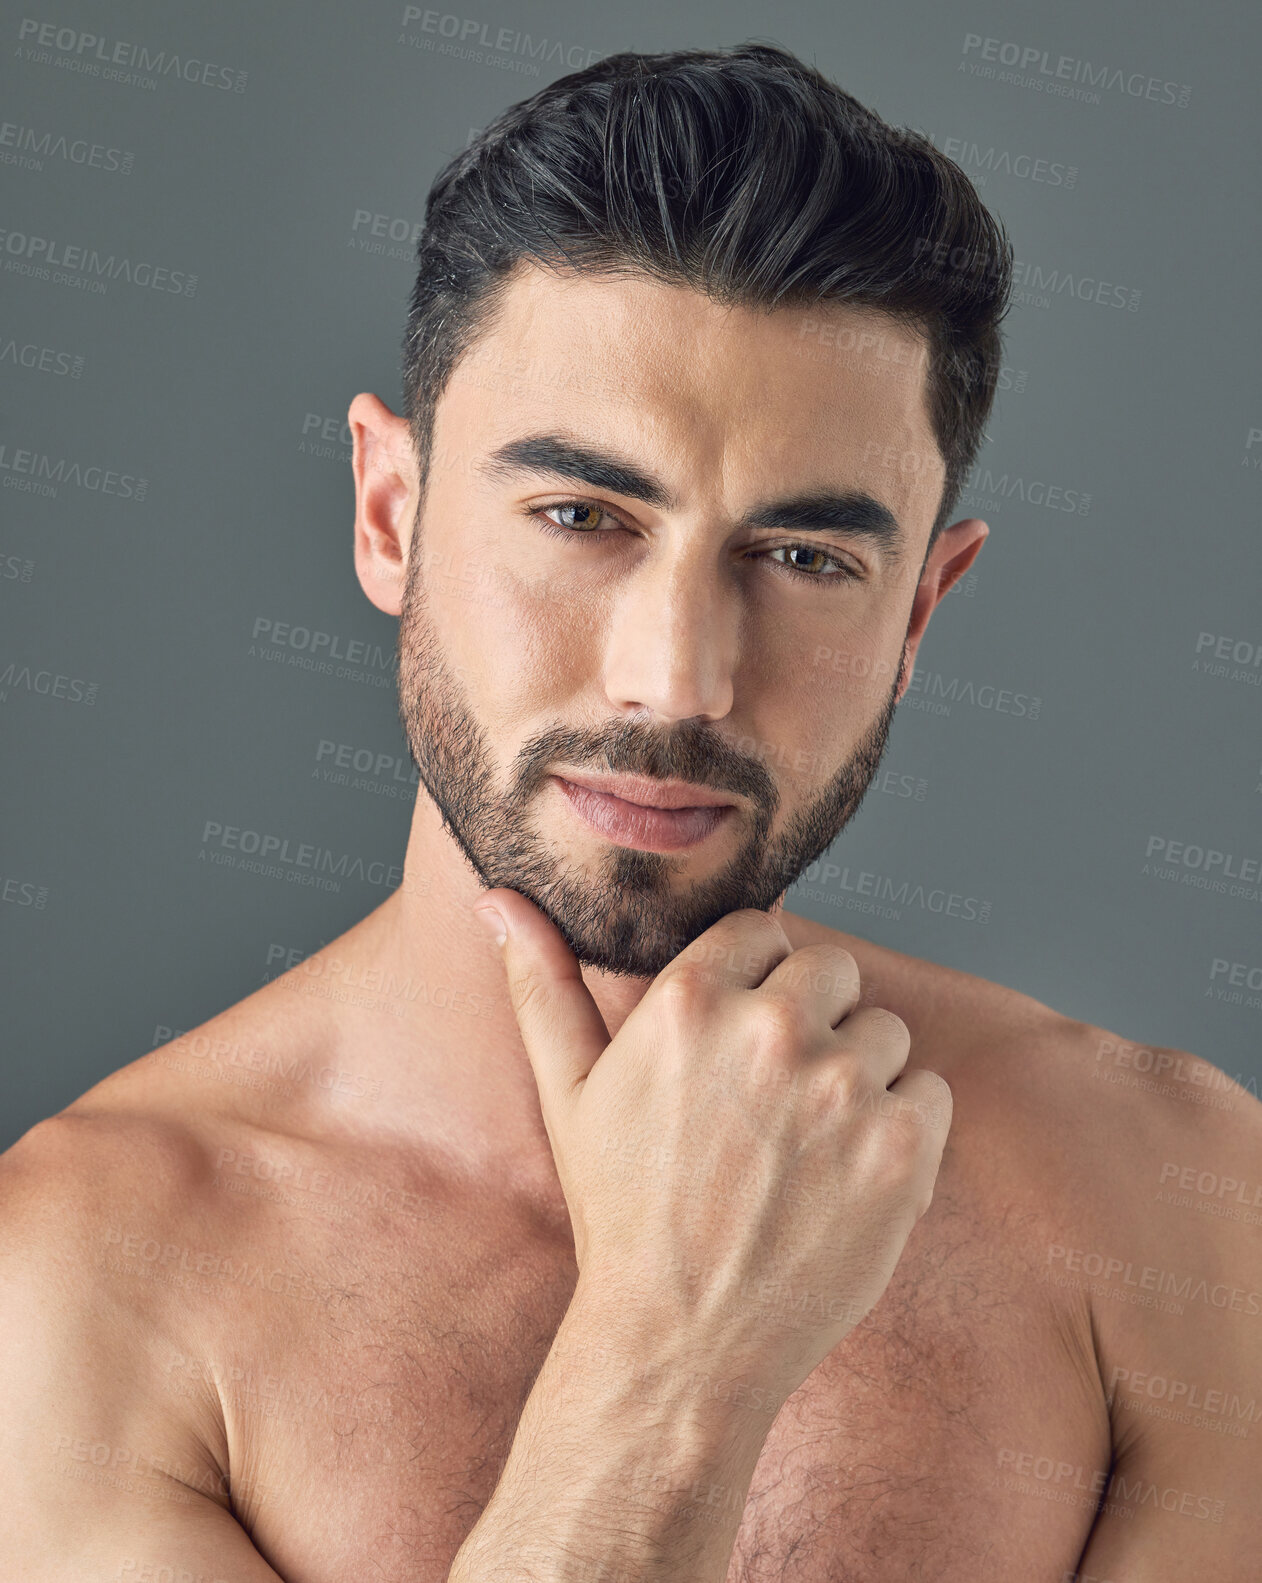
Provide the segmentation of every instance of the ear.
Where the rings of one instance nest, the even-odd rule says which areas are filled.
[[[900,701],[910,684],[919,645],[934,609],[949,590],[969,568],[981,549],[989,533],[989,526],[981,519],[963,519],[942,530],[927,559],[914,598],[907,635],[903,671],[897,688],[896,701]]]
[[[386,614],[400,615],[409,554],[419,497],[419,483],[414,450],[407,423],[371,393],[359,393],[349,406],[348,421],[353,437],[353,469],[356,497],[354,532],[354,561],[360,584],[369,600]]]

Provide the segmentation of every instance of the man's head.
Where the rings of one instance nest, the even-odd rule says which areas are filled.
[[[897,132],[782,50],[753,44],[731,52],[611,57],[508,110],[439,176],[431,191],[405,345],[405,418],[365,394],[356,398],[357,568],[370,599],[400,617],[400,711],[423,781],[483,882],[520,890],[554,920],[584,963],[649,977],[720,916],[742,906],[769,908],[855,813],[878,763],[930,612],[976,555],[987,529],[974,519],[947,525],[993,398],[1011,260],[1006,242],[962,174],[918,135]],[[645,800],[680,781],[727,811],[642,819],[590,788],[614,775]]]

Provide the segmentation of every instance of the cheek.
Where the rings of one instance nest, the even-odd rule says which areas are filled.
[[[475,711],[488,727],[525,736],[538,725],[572,718],[575,699],[590,690],[601,674],[601,635],[606,626],[598,611],[567,597],[562,599],[546,582],[528,583],[502,572],[460,595],[457,584],[449,581],[430,595],[436,611],[435,626],[440,649],[453,671],[457,669]]]
[[[749,711],[774,723],[778,739],[794,738],[794,746],[817,747],[830,757],[834,743],[858,736],[885,702],[896,679],[905,625],[889,600],[878,600],[859,590],[841,591],[831,606],[821,599],[814,609],[785,605],[762,611],[747,625],[742,657],[742,678]]]
[[[813,797],[820,785],[834,773],[851,737],[857,734],[855,725],[838,706],[836,698],[795,695],[788,690],[770,707],[756,708],[744,717],[752,724],[733,744],[738,752],[761,763],[775,782],[785,807],[790,809]]]
[[[856,747],[885,707],[897,680],[903,628],[889,612],[866,609],[861,620],[851,606],[842,613],[789,620],[783,617],[750,634],[735,711],[743,732],[737,750],[760,760],[775,779],[786,806],[794,807],[814,797]]]

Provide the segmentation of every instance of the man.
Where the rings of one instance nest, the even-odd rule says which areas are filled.
[[[960,173],[923,140],[895,132],[783,50],[750,44],[730,52],[610,58],[508,111],[434,183],[405,344],[406,418],[364,393],[353,400],[356,571],[372,603],[400,617],[400,710],[422,781],[400,889],[345,936],[208,1023],[123,1068],[20,1140],[0,1164],[5,1577],[179,1583],[537,1583],[541,1580],[1129,1580],[1254,1578],[1257,1569],[1258,1105],[1207,1063],[1079,1023],[1022,995],[786,913],[784,891],[850,820],[876,767],[933,609],[980,551],[987,525],[950,516],[991,405],[1009,277],[1007,244]]]

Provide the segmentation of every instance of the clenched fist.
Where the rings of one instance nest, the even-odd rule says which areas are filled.
[[[508,926],[502,950],[511,1000],[539,1090],[542,1113],[571,1219],[581,1283],[600,1289],[612,1309],[695,1344],[698,1355],[756,1373],[788,1395],[872,1307],[886,1287],[913,1227],[930,1202],[951,1119],[951,1092],[941,1076],[907,1066],[910,1037],[904,1022],[886,1010],[858,1007],[860,984],[856,960],[842,947],[817,943],[794,951],[779,923],[762,911],[730,913],[688,946],[660,973],[612,1040],[563,935],[516,892],[498,888],[483,895]]]

